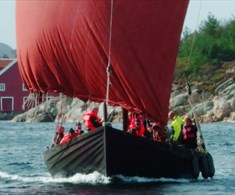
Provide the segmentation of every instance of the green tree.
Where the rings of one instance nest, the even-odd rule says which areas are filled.
[[[196,75],[201,68],[206,64],[212,69],[220,67],[224,61],[230,61],[235,59],[235,18],[225,23],[220,21],[216,18],[213,15],[209,14],[207,19],[200,24],[199,30],[194,32],[190,32],[190,29],[186,28],[184,29],[182,38],[180,44],[178,55],[177,63],[180,63],[180,67],[184,69],[182,70],[187,73]]]

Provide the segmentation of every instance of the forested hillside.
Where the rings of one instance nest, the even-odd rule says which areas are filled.
[[[179,81],[183,74],[186,74],[191,80],[196,81],[207,81],[206,84],[210,80],[210,84],[215,84],[224,78],[226,70],[230,68],[235,67],[235,19],[234,17],[228,21],[221,21],[216,18],[212,15],[209,15],[207,19],[201,23],[197,30],[192,33],[190,29],[186,28],[183,31],[183,35],[180,44],[177,60],[177,67],[175,75],[175,81]]]

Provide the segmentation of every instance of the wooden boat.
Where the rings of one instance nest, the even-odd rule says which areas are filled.
[[[116,129],[110,126],[104,126],[106,127],[101,127],[94,131],[84,134],[79,137],[74,138],[71,142],[53,147],[44,152],[44,156],[47,167],[49,171],[53,176],[57,175],[70,176],[79,173],[90,173],[97,171],[107,176],[123,175],[128,176],[138,176],[154,178],[159,178],[163,177],[168,178],[197,178],[201,170],[206,178],[214,176],[213,163],[209,153],[205,154],[195,151],[191,149],[187,149],[183,146],[158,142],[146,138],[138,137],[129,133]],[[206,170],[202,170],[200,166],[206,167]],[[206,158],[210,159],[204,162]],[[201,165],[202,163],[206,163],[206,165]]]
[[[124,0],[48,1],[36,0],[32,1],[16,1],[16,10],[17,53],[19,69],[26,88],[39,99],[48,92],[59,92],[71,97],[76,97],[84,101],[92,101],[112,106],[119,106],[126,110],[141,114],[150,120],[158,122],[161,127],[165,128],[168,119],[169,103],[175,65],[182,27],[188,4],[188,0],[182,0],[178,2],[170,0],[160,0],[152,1],[140,0],[136,1]],[[116,129],[108,125],[75,138],[67,144],[52,147],[45,151],[44,155],[47,168],[52,175],[61,174],[68,176],[78,173],[89,173],[97,171],[107,176],[121,175],[128,176],[138,176],[158,178],[162,177],[171,178],[197,178],[201,170],[204,178],[213,177],[214,173],[213,159],[208,152],[195,151],[176,144],[156,142],[147,138],[133,136],[125,131]],[[107,115],[104,120],[107,122]]]
[[[107,176],[121,175],[130,176],[138,176],[158,178],[162,177],[171,178],[197,178],[199,174],[198,159],[195,152],[189,149],[175,145],[165,144],[160,142],[156,142],[145,138],[138,137],[129,133],[115,129],[109,126],[106,126],[85,134],[79,137],[74,138],[70,143],[57,146],[58,147],[53,147],[47,150],[44,155],[48,170],[52,175],[61,174],[65,176],[70,176],[76,173],[90,173],[97,171]]]

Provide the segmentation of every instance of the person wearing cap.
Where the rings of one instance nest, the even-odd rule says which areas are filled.
[[[171,127],[173,131],[172,140],[175,142],[180,142],[180,137],[181,133],[184,123],[184,121],[182,117],[175,115],[176,114],[172,111],[170,111],[168,115],[168,116],[171,121]]]
[[[59,144],[62,139],[64,136],[64,127],[62,125],[58,125],[60,126],[57,126],[54,138],[53,140],[54,142],[53,146]]]
[[[78,122],[75,127],[74,133],[75,131],[75,136],[78,136],[84,133],[83,129],[82,131],[82,126],[80,122]]]

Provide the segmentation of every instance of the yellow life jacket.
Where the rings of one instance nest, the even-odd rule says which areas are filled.
[[[174,120],[172,121],[171,125],[174,131],[173,140],[174,141],[178,141],[179,137],[181,133],[182,128],[184,123],[184,120],[179,116],[175,116]]]

